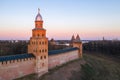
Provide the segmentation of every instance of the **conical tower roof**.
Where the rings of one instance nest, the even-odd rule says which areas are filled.
[[[42,21],[42,17],[40,13],[40,9],[38,7],[38,13],[35,19],[35,21]]]
[[[79,35],[77,34],[75,41],[78,42],[80,42],[81,41]]]
[[[71,42],[74,42],[75,40],[74,34],[71,39]]]

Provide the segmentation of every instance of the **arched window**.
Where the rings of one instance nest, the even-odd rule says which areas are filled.
[[[41,51],[44,52],[44,49]]]
[[[46,59],[46,56],[44,56],[44,59]]]
[[[44,45],[44,42],[41,43]]]
[[[41,45],[41,42],[38,43]]]
[[[45,43],[46,44],[47,44],[46,40]]]
[[[41,53],[41,50],[38,51]]]
[[[42,60],[42,55],[41,58]]]
[[[45,49],[45,52],[47,52],[47,49]]]

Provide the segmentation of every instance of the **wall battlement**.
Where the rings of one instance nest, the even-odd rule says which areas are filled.
[[[4,61],[0,62],[0,66],[4,65],[8,66],[6,65],[12,64],[16,64],[22,62],[29,61],[34,59],[35,61],[35,58],[26,58],[22,59],[18,59],[14,60]]]
[[[25,58],[16,60],[18,59],[10,60],[8,60],[0,62],[0,80],[10,80],[21,77],[27,75],[34,73],[35,73],[35,63],[36,61],[34,57],[30,57],[32,58]]]
[[[1,56],[0,59],[0,65],[14,64],[26,61],[35,59],[34,55],[26,53],[27,54],[21,54],[8,56]]]

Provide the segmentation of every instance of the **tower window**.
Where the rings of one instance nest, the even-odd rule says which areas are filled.
[[[41,49],[39,52],[41,53]]]
[[[45,43],[46,44],[47,44],[46,40]]]
[[[45,49],[45,52],[47,52],[47,49]]]
[[[41,42],[38,43],[41,44]]]
[[[37,36],[39,37],[41,35],[38,34]]]
[[[42,55],[41,58],[42,60]]]
[[[44,59],[46,59],[46,56],[44,56]]]
[[[42,34],[42,37],[44,37],[44,34]]]
[[[44,52],[44,50],[41,51]]]
[[[44,45],[44,42],[41,43]]]

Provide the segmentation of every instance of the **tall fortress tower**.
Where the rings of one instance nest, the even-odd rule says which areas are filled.
[[[51,69],[57,67],[55,66],[59,66],[68,62],[79,58],[82,57],[82,43],[78,34],[75,40],[74,35],[71,40],[71,47],[58,50],[56,50],[48,51],[48,38],[46,36],[46,31],[43,27],[43,22],[41,14],[40,16],[40,11],[38,8],[38,13],[35,19],[35,27],[36,28],[32,29],[32,37],[31,35],[30,40],[28,46],[28,53],[18,54],[16,55],[0,56],[0,80],[11,80],[22,77],[26,75],[32,74],[35,73],[37,74],[37,77],[39,77],[48,72],[48,69]]]
[[[38,9],[38,13],[35,19],[35,27],[36,28],[32,29],[32,38],[31,36],[30,41],[28,47],[28,52],[29,54],[33,54],[35,56],[36,60],[36,68],[35,69],[36,73],[40,74],[41,75],[47,72],[48,72],[48,38],[46,36],[46,31],[43,27],[43,22],[42,17],[40,13],[40,9]]]

